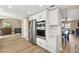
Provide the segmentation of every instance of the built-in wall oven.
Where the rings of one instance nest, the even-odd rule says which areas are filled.
[[[36,31],[37,35],[36,33],[37,37],[45,39],[46,35],[45,36],[46,32],[45,20],[41,21],[36,22],[36,27],[37,33]]]

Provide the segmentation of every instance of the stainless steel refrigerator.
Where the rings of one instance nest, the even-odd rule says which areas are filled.
[[[36,19],[32,20],[30,20],[29,23],[29,42],[33,43],[31,44],[36,44]]]

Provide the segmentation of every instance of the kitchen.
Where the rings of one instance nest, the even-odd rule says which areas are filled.
[[[26,35],[28,38],[26,39],[30,40],[28,41],[34,44],[36,44],[41,47],[45,49],[50,52],[56,52],[54,53],[59,52],[60,52],[61,48],[61,41],[62,43],[61,36],[62,36],[61,33],[62,35],[61,30],[61,21],[58,20],[61,20],[61,15],[59,15],[60,11],[60,9],[58,8],[53,8],[53,6],[50,6],[50,7],[43,10],[39,12],[37,12],[37,13],[30,16],[29,15],[29,20],[25,19],[27,20],[24,19],[24,22],[28,22],[26,21],[30,22],[28,23],[29,25],[28,26],[30,27],[27,27],[28,31],[29,32],[26,31],[27,34],[28,32],[28,36]]]
[[[19,52],[41,52],[42,53],[42,52],[45,52],[46,53],[48,51],[48,52],[52,52],[52,53],[59,53],[59,52],[64,52],[65,51],[66,46],[63,47],[62,41],[63,42],[63,38],[62,38],[63,36],[62,36],[62,30],[64,30],[62,29],[63,27],[62,27],[62,23],[66,21],[68,22],[66,27],[71,28],[71,30],[70,31],[72,32],[74,30],[75,31],[76,28],[77,28],[78,26],[77,26],[78,20],[79,18],[78,18],[78,6],[75,6],[75,5],[73,6],[68,5],[67,7],[66,5],[43,5],[43,6],[39,6],[39,5],[9,6],[9,7],[11,7],[11,8],[8,8],[8,6],[4,6],[7,7],[7,8],[11,11],[16,12],[17,11],[18,13],[17,14],[21,15],[19,17],[17,17],[18,20],[16,20],[21,22],[17,22],[13,20],[11,20],[11,18],[8,18],[8,19],[10,19],[10,21],[7,20],[6,18],[5,21],[7,21],[7,22],[4,23],[4,25],[5,25],[6,23],[9,25],[10,25],[11,22],[10,21],[12,21],[14,28],[12,28],[12,31],[11,30],[9,35],[12,35],[12,37],[11,36],[8,36],[9,37],[4,39],[4,41],[3,40],[1,40],[1,42],[5,42],[5,43],[3,43],[3,46],[4,44],[7,43],[7,44],[10,43],[9,45],[12,45],[13,44],[13,46],[11,46],[9,48],[7,47],[7,49],[4,48],[3,47],[4,51],[3,52],[5,52],[6,51],[6,52],[18,52],[18,50],[21,50]],[[67,47],[68,48],[68,51],[66,51],[67,52],[69,51],[70,48],[71,47],[70,44],[72,45],[72,43],[70,43],[71,41],[69,41],[69,45]],[[19,37],[18,35],[16,35],[18,32],[17,30],[21,30],[19,31],[20,33]],[[73,21],[71,22],[71,20],[73,20],[73,18],[76,19],[77,21]],[[27,14],[24,14],[26,9],[28,10],[26,12]],[[71,22],[72,26],[70,27],[69,23]],[[15,42],[19,41],[18,43],[12,44]],[[75,49],[75,48],[71,48],[71,50],[70,51],[72,51],[72,49]],[[67,19],[67,20],[63,21],[63,19]],[[0,26],[1,26],[1,21],[0,21]],[[19,25],[19,27],[16,26],[16,25]],[[3,35],[1,37],[4,37],[5,35],[4,36]],[[75,39],[75,37],[73,36],[74,39],[73,40]],[[68,9],[67,11],[64,10]],[[3,6],[0,6],[0,7],[3,7]],[[24,18],[22,18],[22,15]],[[11,28],[11,26],[8,27]],[[76,37],[76,39],[79,39]],[[9,42],[6,42],[6,41],[9,41]],[[76,45],[73,45],[75,47]],[[7,9],[4,8],[5,10]],[[22,8],[20,9],[20,7]],[[22,14],[20,12],[22,12]],[[19,20],[18,18],[20,18]],[[9,23],[7,23],[8,21]],[[77,31],[77,33],[79,32]],[[70,39],[72,39],[71,37]],[[10,40],[8,40],[9,38]],[[19,40],[21,40],[20,42]],[[18,28],[18,29],[15,29]],[[69,34],[70,35],[71,33]],[[5,50],[8,50],[8,51]],[[16,8],[18,8],[16,9]],[[69,9],[69,8],[71,8]],[[28,16],[26,17],[26,16]],[[11,40],[11,42],[10,41]],[[18,40],[16,41],[16,40]],[[74,42],[75,43],[75,41]],[[13,42],[11,43],[11,42]],[[23,42],[25,42],[23,43]],[[21,43],[19,44],[19,43]],[[78,46],[78,44],[77,45]],[[16,46],[14,47],[14,46]],[[77,48],[77,49],[79,49]],[[15,50],[17,50],[15,51]],[[75,50],[74,51],[75,52]],[[16,8],[15,7],[16,7]],[[25,8],[24,7],[25,7]],[[33,7],[33,8],[32,8]],[[24,8],[24,9],[23,9]],[[31,9],[30,8],[31,8]],[[24,11],[24,12],[23,12]],[[37,12],[36,11],[37,11]],[[74,14],[75,13],[75,14]],[[13,16],[12,16],[13,17]],[[21,16],[21,17],[20,17]],[[25,17],[24,16],[25,16]],[[7,17],[6,17],[7,18]],[[13,18],[14,19],[14,18]],[[70,20],[70,21],[69,21]],[[16,24],[15,23],[16,23]],[[18,24],[17,23],[18,23]],[[74,25],[73,25],[74,24]],[[4,26],[5,27],[5,26]],[[7,35],[6,35],[7,36]],[[78,35],[77,35],[78,36]],[[2,38],[1,39],[2,39]],[[78,42],[77,42],[78,43]],[[2,45],[2,44],[1,44]],[[6,45],[7,46],[7,45]],[[11,47],[12,47],[12,48]],[[10,49],[11,48],[11,49]],[[41,49],[41,50],[40,50]],[[2,51],[2,50],[1,50]]]
[[[47,8],[40,11],[34,14],[33,14],[26,18],[26,20],[24,19],[26,22],[33,22],[31,24],[27,23],[25,23],[30,25],[27,25],[31,28],[25,27],[29,30],[26,31],[25,31],[28,35],[25,36],[28,40],[34,44],[35,44],[45,49],[50,52],[56,52],[54,53],[58,52],[62,52],[63,51],[64,53],[66,48],[68,49],[66,52],[68,52],[69,51],[70,48],[73,53],[72,49],[76,49],[75,48],[71,48],[72,43],[68,43],[71,44],[69,48],[69,45],[65,46],[62,44],[63,42],[62,36],[63,38],[62,33],[62,29],[63,31],[62,26],[63,19],[66,19],[67,17],[68,21],[66,22],[69,22],[76,19],[77,21],[79,19],[78,16],[78,6],[74,5],[73,6],[67,5],[69,6],[63,5],[54,5],[56,6],[53,5],[48,7]],[[76,26],[77,27],[76,23],[73,25],[72,26]],[[70,27],[69,23],[67,26],[70,28]],[[72,32],[73,28],[75,29],[75,27],[74,27],[72,28],[71,29]],[[69,42],[71,42],[71,38],[72,39],[71,37]],[[29,28],[30,29],[32,30],[30,32]],[[75,39],[75,38],[73,35],[74,39]],[[74,47],[76,46],[75,44]],[[67,12],[66,10],[67,8]],[[33,23],[34,21],[34,25]],[[34,31],[33,29],[34,27]],[[71,35],[70,33],[69,35]],[[30,36],[32,37],[29,37]]]
[[[3,19],[8,18],[19,19],[21,21],[20,24],[20,28],[21,32],[19,36],[17,33],[14,32],[17,32],[17,29],[15,31],[14,27],[13,30],[10,26],[7,28],[11,28],[11,34],[6,35],[2,35],[2,33],[1,33],[0,38],[0,48],[1,58],[5,59],[11,58],[9,59],[13,58],[14,59],[15,57],[19,59],[25,58],[26,59],[47,59],[52,58],[59,59],[61,58],[65,59],[69,58],[71,59],[79,57],[77,56],[79,55],[75,53],[79,53],[79,0],[56,0],[58,1],[54,0],[55,1],[51,0],[21,0],[23,1],[15,0],[17,1],[13,0],[7,0],[9,1],[5,0],[6,1],[2,0],[1,0],[0,3],[1,4],[0,7],[0,20]],[[63,41],[63,35],[62,37],[63,32],[61,31],[63,31],[63,27],[64,27],[63,23],[66,23],[66,27],[69,28],[70,33],[68,34],[70,35],[69,38],[70,38],[69,40],[69,44],[64,46],[64,48],[62,43]],[[12,25],[18,28],[17,25],[17,24]],[[9,21],[8,23],[7,21],[6,24],[10,25]],[[1,20],[0,23],[0,28],[2,28],[1,25]],[[67,10],[67,11],[64,10],[68,9]],[[62,20],[65,19],[65,21]],[[4,26],[5,28],[5,23]],[[0,33],[1,32],[2,32],[1,30]],[[76,54],[73,54],[74,53]]]

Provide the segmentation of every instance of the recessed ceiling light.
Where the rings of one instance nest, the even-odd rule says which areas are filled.
[[[12,6],[8,6],[8,8],[12,8]]]
[[[28,12],[27,10],[27,14],[30,14],[29,10]]]

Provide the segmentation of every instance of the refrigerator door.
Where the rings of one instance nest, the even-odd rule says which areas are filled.
[[[29,40],[32,44],[36,44],[36,20],[33,20],[29,21]]]

